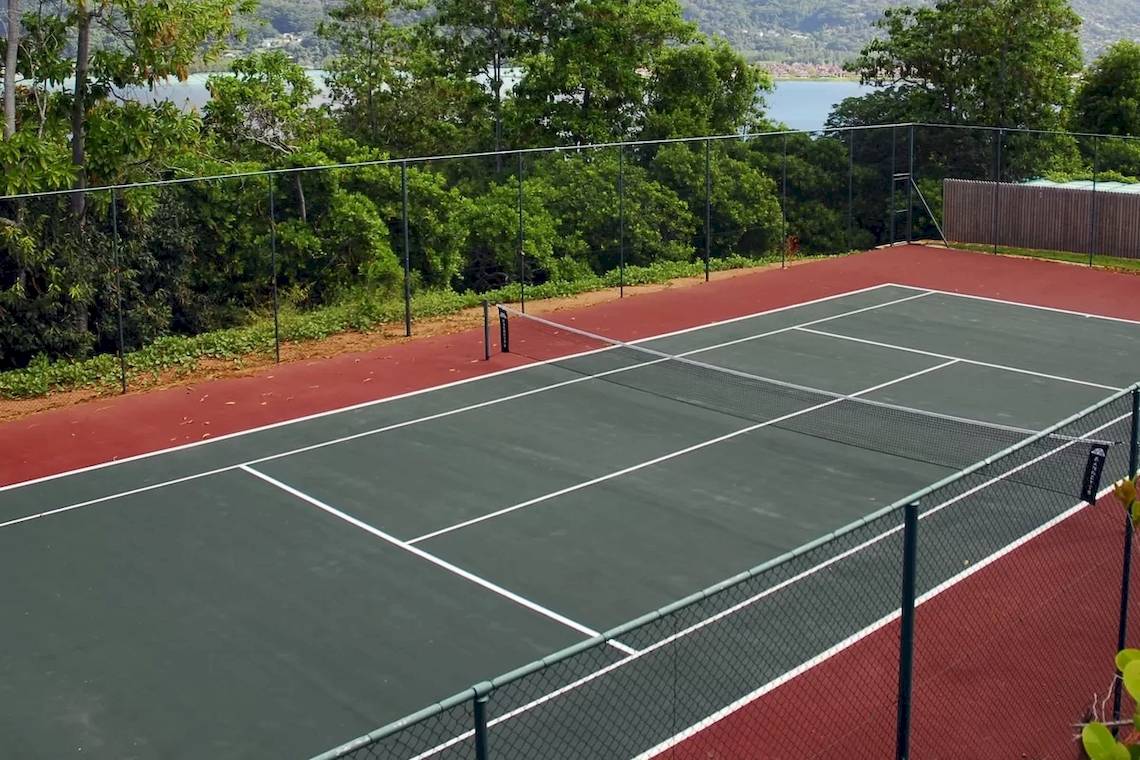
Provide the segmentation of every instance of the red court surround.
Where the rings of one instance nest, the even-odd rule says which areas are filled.
[[[0,451],[4,452],[0,486],[209,438],[492,372],[515,364],[519,360],[498,354],[491,362],[482,362],[482,333],[478,330],[390,346],[371,352],[276,366],[256,375],[92,401],[0,425]],[[560,314],[559,319],[574,317],[576,325],[625,340],[676,330],[890,282],[953,291],[1140,320],[1140,277],[1055,263],[914,246],[908,246],[804,264],[784,270],[770,270],[692,287],[666,290]]]

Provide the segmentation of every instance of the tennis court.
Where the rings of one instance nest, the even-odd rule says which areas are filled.
[[[0,494],[0,556],[6,579],[0,598],[5,617],[0,689],[0,731],[8,754],[20,757],[308,757],[478,682],[580,642],[836,530],[1131,385],[1140,323],[896,285],[883,285],[625,345],[515,313],[508,314],[510,350],[537,362],[467,381],[175,450],[5,488]],[[867,562],[836,574],[807,574],[804,582],[846,586],[847,624],[827,625],[797,643],[781,667],[791,670],[890,611],[878,598],[858,594],[885,565]],[[1022,527],[963,535],[947,567],[986,557],[1038,526],[1027,516]],[[606,654],[615,665],[654,645],[644,639],[609,642]],[[634,755],[669,739],[671,730],[649,726]]]

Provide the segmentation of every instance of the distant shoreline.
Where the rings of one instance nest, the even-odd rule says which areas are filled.
[[[831,76],[802,76],[782,75],[773,77],[773,82],[842,82],[859,83],[859,77]]]

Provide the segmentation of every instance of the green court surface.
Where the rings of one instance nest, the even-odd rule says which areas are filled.
[[[4,644],[0,659],[0,738],[4,756],[27,758],[305,758],[470,686],[686,596],[865,516],[1002,447],[979,441],[961,466],[839,441],[757,417],[720,411],[610,379],[642,376],[650,383],[660,368],[648,363],[605,378],[619,354],[600,351],[24,485],[0,490],[0,561],[7,581],[0,589]],[[1140,324],[897,286],[884,286],[655,339],[641,345],[741,373],[999,425],[1037,431],[1131,384],[1125,352],[1140,342]],[[812,576],[808,582],[849,585],[853,627],[880,616],[886,599],[858,594],[883,564],[867,561],[862,575]],[[991,553],[1018,535],[963,535],[954,564]],[[852,632],[823,629],[781,666],[791,669]],[[806,402],[789,415],[806,420],[838,412]],[[609,651],[616,662],[648,642],[614,642]],[[897,445],[922,445],[923,430],[899,428]],[[854,438],[891,436],[887,430],[856,430]]]

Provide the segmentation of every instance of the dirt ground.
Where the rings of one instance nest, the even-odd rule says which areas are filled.
[[[383,324],[370,331],[347,333],[316,340],[284,343],[281,347],[281,364],[318,360],[350,353],[363,353],[391,345],[443,335],[454,334],[482,327],[482,308],[473,308],[447,315],[415,321],[412,338],[405,337],[402,323]],[[154,375],[142,374],[131,376],[128,392],[132,394],[220,379],[252,376],[275,365],[274,357],[264,354],[251,354],[230,360],[200,359],[193,367],[176,369]],[[87,388],[53,393],[42,397],[27,399],[0,399],[0,422],[24,418],[47,410],[70,406],[102,397],[118,395],[112,388]],[[528,302],[528,308],[535,315],[585,307],[618,300],[620,296],[616,287],[572,296]],[[693,287],[705,282],[703,276],[673,280],[665,283],[626,287],[625,296],[632,297],[672,289]],[[734,278],[781,266],[777,264],[711,273],[711,279],[715,281]],[[808,264],[811,260],[789,261],[789,266]]]

